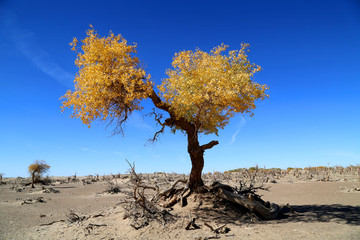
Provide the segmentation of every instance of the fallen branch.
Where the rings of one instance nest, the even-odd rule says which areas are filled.
[[[226,224],[223,225],[215,229],[210,225],[208,223],[204,223],[204,225],[211,229],[211,231],[217,234],[224,234],[229,232],[230,230],[230,228],[226,227]]]
[[[232,188],[229,186],[218,183],[213,186],[213,190],[218,190],[219,196],[224,199],[231,202],[238,204],[258,214],[266,220],[271,220],[276,218],[281,210],[281,209],[277,204],[271,203],[266,204],[258,200],[254,199],[251,195],[247,196],[246,196],[239,194],[234,193],[230,191],[228,191]]]

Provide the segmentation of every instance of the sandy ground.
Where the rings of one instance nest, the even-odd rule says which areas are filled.
[[[289,204],[292,209],[275,220],[256,222],[243,221],[239,218],[226,212],[214,211],[210,208],[198,212],[192,211],[187,208],[175,208],[174,213],[180,215],[176,221],[165,225],[156,222],[152,222],[146,227],[136,230],[130,226],[130,219],[123,219],[125,209],[119,203],[126,197],[125,192],[130,191],[127,179],[117,179],[116,181],[122,191],[117,194],[104,193],[107,187],[107,182],[95,182],[91,184],[84,184],[80,182],[70,183],[55,183],[44,188],[52,188],[61,192],[57,193],[43,193],[41,185],[32,190],[28,185],[20,193],[10,189],[10,183],[0,185],[0,240],[14,239],[18,240],[25,239],[109,239],[203,239],[298,239],[360,239],[360,191],[348,191],[356,187],[360,187],[360,182],[356,180],[351,182],[340,181],[336,182],[310,182],[279,181],[275,184],[267,184],[271,187],[269,192],[262,191],[263,199],[281,205]],[[215,235],[205,224],[206,223],[215,228],[225,224],[231,230],[227,233]],[[184,230],[191,217],[197,217],[197,223],[201,229],[191,230]],[[80,217],[86,217],[82,220],[72,223],[67,220],[71,210]],[[34,200],[40,198],[40,203]]]

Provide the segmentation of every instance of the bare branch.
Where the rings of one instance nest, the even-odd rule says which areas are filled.
[[[201,146],[201,148],[204,152],[206,149],[210,149],[216,145],[220,143],[219,142],[214,140],[210,142]]]
[[[165,129],[166,123],[165,124],[166,120],[163,124],[161,121],[161,120],[163,117],[163,115],[159,113],[156,113],[155,108],[154,108],[152,112],[146,115],[153,116],[154,116],[155,121],[161,126],[162,126],[160,130],[155,133],[153,138],[148,140],[148,142],[153,143],[158,140],[160,134],[163,133],[164,129]]]

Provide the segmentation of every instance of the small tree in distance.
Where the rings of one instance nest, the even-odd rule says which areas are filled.
[[[34,183],[39,180],[42,174],[46,172],[50,169],[50,166],[46,164],[47,163],[43,160],[40,161],[36,160],[35,162],[28,167],[28,170],[31,175],[32,181],[32,188],[34,188]]]
[[[136,44],[130,46],[121,35],[116,36],[111,32],[108,37],[100,37],[92,27],[87,33],[87,37],[82,41],[81,50],[77,48],[78,42],[75,37],[71,45],[78,54],[75,63],[78,67],[79,71],[75,78],[75,91],[68,91],[62,98],[64,99],[62,109],[73,107],[72,117],[80,118],[82,122],[90,127],[94,119],[108,120],[116,125],[115,131],[122,132],[123,125],[134,111],[143,109],[139,102],[149,97],[156,109],[151,113],[155,120],[160,126],[160,130],[154,134],[152,141],[156,141],[165,128],[169,127],[174,133],[180,131],[187,135],[188,145],[188,151],[192,164],[188,185],[190,189],[196,192],[201,192],[204,186],[201,176],[204,165],[204,152],[218,144],[215,140],[205,144],[201,145],[198,139],[199,134],[218,134],[218,130],[223,128],[229,123],[229,119],[237,113],[249,113],[252,117],[252,111],[256,108],[255,101],[259,99],[263,100],[269,96],[264,93],[269,87],[257,83],[252,80],[254,74],[262,69],[248,60],[247,53],[248,44],[242,44],[241,49],[224,54],[228,47],[223,44],[213,49],[210,53],[204,52],[199,49],[195,51],[183,51],[176,53],[172,63],[172,68],[165,71],[168,76],[156,89],[150,77],[140,65],[137,57],[133,56],[136,51]]]

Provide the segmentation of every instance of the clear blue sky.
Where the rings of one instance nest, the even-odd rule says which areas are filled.
[[[147,139],[151,138],[158,129],[153,120],[142,116],[148,111],[136,113],[126,127],[125,136],[112,136],[112,128],[105,123],[98,122],[89,129],[78,120],[69,118],[70,109],[61,115],[59,98],[69,89],[73,89],[73,79],[77,70],[74,65],[75,55],[68,44],[74,36],[82,40],[90,23],[103,36],[111,30],[116,34],[122,34],[127,40],[138,44],[138,54],[157,85],[162,80],[175,52],[199,48],[206,51],[222,43],[229,45],[231,49],[239,49],[242,42],[250,43],[250,59],[264,69],[255,76],[255,81],[268,84],[270,98],[259,103],[253,118],[246,115],[234,117],[229,125],[216,136],[207,136],[200,139],[202,144],[212,140],[219,140],[220,144],[205,152],[205,163],[204,172],[221,171],[242,167],[250,167],[257,164],[261,167],[302,167],[322,165],[355,165],[360,163],[360,4],[357,0],[265,1],[186,1],[80,1],[68,0],[54,1],[0,0],[0,9],[0,170],[6,177],[27,176],[27,166],[36,160],[45,160],[51,167],[49,174],[53,176],[123,173],[128,169],[125,159],[136,163],[137,172],[150,172],[159,171],[189,173],[191,166],[184,135],[166,132],[156,144],[145,145]],[[144,102],[145,110],[151,109],[151,102]]]

